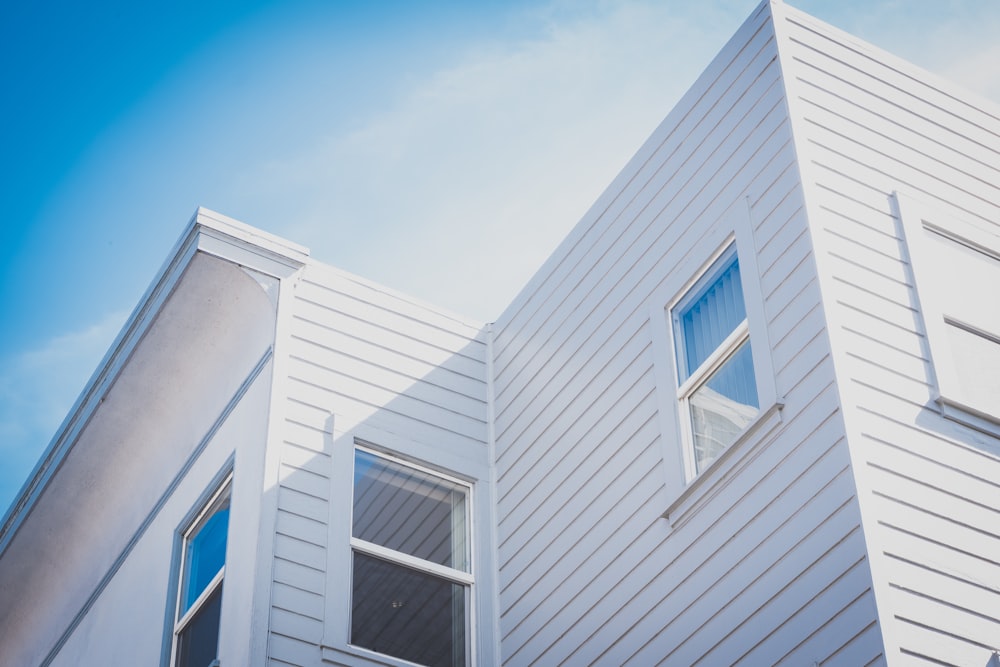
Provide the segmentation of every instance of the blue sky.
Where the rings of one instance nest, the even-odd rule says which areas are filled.
[[[588,0],[437,2],[302,0],[181,0],[147,3],[94,0],[90,2],[1,3],[0,16],[0,296],[5,307],[0,343],[0,511],[8,505],[199,204],[309,246],[315,257],[479,320],[495,318],[757,4],[756,0]],[[802,0],[790,3],[993,100],[1000,99],[1000,6],[996,0]]]

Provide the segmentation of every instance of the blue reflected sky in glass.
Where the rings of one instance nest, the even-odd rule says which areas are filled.
[[[228,501],[214,513],[188,542],[184,566],[185,579],[181,614],[187,611],[223,566],[225,562],[229,513]]]
[[[746,341],[733,355],[705,384],[711,390],[737,403],[759,408],[750,342]]]
[[[734,256],[731,263],[717,277],[713,282],[704,287],[702,292],[681,312],[681,321],[685,351],[684,379],[699,367],[725,339],[746,317],[738,259]]]

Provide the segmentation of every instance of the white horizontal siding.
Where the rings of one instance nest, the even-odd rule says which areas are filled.
[[[651,228],[654,221],[667,222],[691,204],[691,192],[678,201],[675,195],[687,185],[683,177],[670,179],[665,164],[675,168],[687,167],[680,176],[698,175],[703,182],[712,172],[707,163],[698,163],[710,152],[716,151],[743,115],[731,112],[746,91],[745,85],[726,90],[741,76],[742,68],[732,67],[719,72],[716,85],[722,92],[679,119],[676,127],[661,127],[633,159],[633,172],[619,177],[620,189],[609,201],[600,200],[591,213],[570,235],[553,257],[498,322],[495,347],[498,384],[507,385],[513,381],[507,378],[509,371],[530,368],[527,357],[537,357],[540,348],[517,335],[522,331],[554,331],[563,327],[563,322],[574,309],[559,298],[561,291],[579,284],[584,294],[595,285],[606,288],[614,284],[613,279],[605,279],[607,264],[613,264],[616,258],[606,256],[608,244],[647,249],[651,241],[663,235],[663,227]],[[773,56],[769,32],[762,28],[752,39],[741,56],[753,59],[758,72],[769,64]],[[768,68],[756,87],[771,88],[778,74],[774,68]],[[699,201],[703,207],[713,204],[711,196]],[[725,124],[717,134],[711,131],[724,120]],[[673,236],[664,242],[677,241]]]
[[[781,76],[765,3],[495,325],[495,358],[501,650],[505,665],[794,664],[878,664],[883,659],[868,566],[838,404],[802,196],[786,115]],[[720,491],[704,498],[674,530],[661,515],[681,489],[665,486],[663,466],[676,466],[674,432],[661,432],[658,391],[653,359],[658,345],[649,316],[666,305],[663,286],[691,278],[713,248],[724,214],[744,198],[749,199],[767,330],[750,333],[756,344],[771,345],[779,397],[786,399],[779,428],[742,443],[751,453]]]
[[[880,613],[897,645],[887,648],[890,664],[985,664],[1000,635],[1000,507],[1000,441],[944,421],[933,406],[934,376],[901,227],[890,206],[890,194],[901,190],[949,210],[962,219],[1000,234],[1000,112],[988,103],[975,100],[937,79],[792,10],[779,30],[786,34],[795,128],[808,176],[805,186],[831,332],[853,454],[865,485],[861,497],[877,577],[875,584]]]
[[[274,531],[274,556],[268,655],[271,665],[321,665],[321,643],[329,633],[326,627],[328,548],[349,548],[330,544],[330,503],[341,504],[348,513],[352,490],[332,487],[332,453],[336,439],[357,426],[371,425],[381,432],[401,433],[410,441],[432,443],[446,451],[467,452],[470,458],[486,457],[486,342],[482,329],[336,270],[319,265],[309,265],[296,285],[288,320],[288,335],[278,346],[286,372],[277,492],[278,509]]]
[[[644,228],[638,239],[611,239],[609,244],[598,246],[604,253],[600,261],[581,276],[580,283],[571,286],[556,311],[566,317],[541,328],[524,348],[535,353],[529,360],[516,358],[508,366],[501,351],[497,361],[497,433],[499,442],[513,435],[507,432],[531,420],[546,400],[557,400],[566,384],[580,382],[580,369],[597,370],[594,361],[614,353],[648,316],[648,299],[669,272],[685,268],[693,274],[701,260],[691,256],[689,251],[698,248],[704,230],[684,222],[695,217],[711,223],[730,206],[704,193],[727,191],[732,198],[740,191],[730,181],[719,178],[720,172],[706,167],[694,183],[686,182],[687,171],[678,173],[669,181],[682,180],[682,197],[675,198],[674,206],[653,216],[645,205],[639,216],[627,229]],[[767,103],[767,109],[757,132],[752,131],[754,123],[746,122],[752,139],[767,146],[773,124],[780,126],[779,97]],[[733,154],[726,153],[722,159],[745,167],[738,143],[734,139]],[[775,89],[773,80],[757,92],[773,94]],[[741,175],[745,178],[757,173],[758,164]],[[648,189],[655,190],[662,185],[655,181]],[[507,329],[498,327],[498,338]],[[777,73],[770,67],[768,77]],[[507,453],[501,448],[499,454],[501,458]],[[568,339],[564,332],[574,332]]]

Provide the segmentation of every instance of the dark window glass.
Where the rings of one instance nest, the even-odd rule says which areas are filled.
[[[188,622],[178,636],[177,657],[176,666],[181,667],[208,667],[212,661],[216,659],[217,655],[221,605],[221,586],[215,591],[198,610]]]
[[[356,552],[354,556],[351,644],[430,667],[458,667],[466,664],[465,587],[442,579]]]

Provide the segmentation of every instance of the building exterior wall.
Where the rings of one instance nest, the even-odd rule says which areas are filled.
[[[241,557],[226,574],[236,585],[224,589],[227,627],[220,650],[234,662],[246,662],[253,587],[262,468],[270,384],[269,348],[273,339],[273,317],[268,297],[254,278],[224,260],[197,253],[120,371],[98,382],[97,410],[90,414],[28,518],[1,553],[0,665],[157,664],[168,662],[174,621],[170,599],[177,587],[176,548],[182,517],[192,510],[210,479],[226,466],[234,469],[234,513],[241,527],[233,532],[233,552]]]
[[[940,382],[954,362],[939,363],[946,350],[927,333],[938,315],[929,310],[931,292],[948,283],[965,268],[947,253],[937,253],[923,267],[912,261],[921,211],[939,211],[929,219],[956,232],[959,224],[982,237],[995,254],[1000,250],[1000,114],[996,107],[788,7],[777,24],[789,76],[790,100],[822,290],[860,497],[890,664],[985,665],[1000,634],[1000,561],[1000,512],[997,507],[1000,473],[999,391],[992,389],[992,420],[979,420],[977,429],[944,417],[937,397],[949,391]],[[1000,262],[993,260],[992,277],[955,286],[941,297],[950,302],[977,298],[983,312],[992,308],[1000,278]],[[977,359],[971,374],[995,377],[988,354]]]
[[[233,472],[231,528],[223,591],[222,616],[220,623],[219,658],[221,664],[251,664],[249,633],[256,575],[255,548],[258,538],[261,476],[271,376],[266,368],[245,394],[174,491],[104,589],[50,663],[54,667],[76,667],[80,665],[169,665],[178,559],[171,537],[183,529],[185,517],[204,502],[206,491],[215,490],[228,470]],[[39,664],[31,661],[13,664]]]
[[[768,3],[762,4],[495,326],[495,360],[498,545],[502,663],[509,665],[878,664],[883,651],[812,250]],[[772,396],[757,427],[715,465],[686,487],[679,455],[679,418],[666,307],[734,232],[741,250],[741,266],[760,317],[749,316],[751,343],[763,349],[771,376],[756,379]]]
[[[319,665],[324,658],[334,664],[356,665],[375,664],[375,655],[348,647],[351,566],[350,525],[355,442],[360,442],[473,482],[475,556],[473,592],[477,634],[473,646],[479,664],[494,664],[491,484],[487,424],[486,333],[482,326],[456,318],[360,279],[322,265],[309,264],[296,285],[280,353],[285,375],[276,484],[278,508],[275,532],[268,655],[271,665]],[[398,664],[391,659],[376,664]]]
[[[78,427],[70,418],[64,435],[75,439],[14,530],[0,531],[0,664],[165,664],[169,658],[178,562],[178,530],[221,476],[233,469],[232,520],[225,578],[220,654],[222,664],[403,666],[404,662],[350,645],[354,452],[358,444],[463,481],[472,486],[471,652],[474,665],[761,665],[986,664],[1000,631],[1000,509],[1000,428],[990,392],[963,409],[956,382],[993,392],[975,365],[954,378],[941,360],[953,354],[938,335],[950,288],[989,315],[977,343],[985,369],[1000,367],[1000,312],[991,288],[1000,282],[1000,112],[783,4],[765,0],[495,325],[472,323],[308,259],[307,252],[219,217],[211,223],[160,301],[150,299],[150,324],[81,406],[94,405]],[[687,470],[670,309],[718,254],[733,245],[739,253],[761,414],[714,465],[693,477]],[[939,226],[938,241],[955,247],[929,262],[917,249],[926,222]],[[976,252],[979,281],[963,285],[961,252]]]

